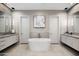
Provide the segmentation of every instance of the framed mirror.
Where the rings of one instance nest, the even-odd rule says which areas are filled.
[[[79,15],[68,15],[68,21],[67,25],[69,26],[67,26],[69,34],[70,33],[79,33]]]
[[[0,15],[0,33],[10,33],[11,31],[11,26],[12,28],[11,23],[12,19],[11,21],[11,15],[6,15],[8,16],[4,15]]]
[[[75,15],[73,21],[73,25],[74,23],[73,28],[74,33],[79,33],[79,15]]]
[[[4,16],[1,16],[0,14],[0,33],[5,33],[5,21]]]

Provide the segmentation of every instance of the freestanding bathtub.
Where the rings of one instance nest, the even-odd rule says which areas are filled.
[[[48,38],[32,38],[28,40],[29,42],[29,48],[33,51],[48,51],[50,47],[50,41],[52,41]]]

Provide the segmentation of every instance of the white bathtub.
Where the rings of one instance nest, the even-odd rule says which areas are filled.
[[[30,39],[29,40],[29,48],[33,51],[48,51],[50,47],[50,41],[52,41],[48,38],[32,38]]]

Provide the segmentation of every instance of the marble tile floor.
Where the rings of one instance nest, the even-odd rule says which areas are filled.
[[[16,44],[12,46],[1,52],[2,53],[6,55],[4,56],[75,56],[75,54],[73,50],[68,47],[66,47],[60,44],[51,44],[51,46],[49,50],[49,51],[40,52],[32,51],[30,50],[28,44]]]

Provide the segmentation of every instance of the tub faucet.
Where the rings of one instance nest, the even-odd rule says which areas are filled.
[[[38,33],[38,38],[40,38],[40,33]]]

